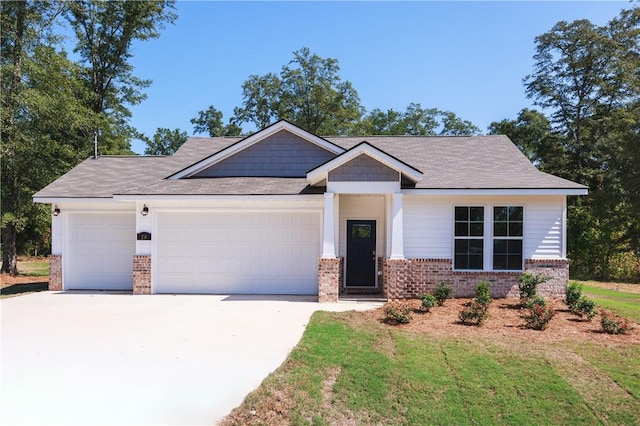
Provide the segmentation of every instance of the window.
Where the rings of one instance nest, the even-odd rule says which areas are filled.
[[[359,238],[370,238],[371,236],[371,225],[363,224],[353,224],[351,230],[352,228],[352,237]]]
[[[461,270],[482,270],[484,261],[483,255],[484,235],[484,207],[455,207],[454,254],[454,269]]]
[[[494,207],[493,214],[493,270],[522,270],[523,252],[523,207],[506,206],[502,207]]]

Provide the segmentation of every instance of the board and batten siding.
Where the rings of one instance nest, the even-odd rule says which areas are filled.
[[[452,258],[454,206],[485,206],[485,218],[492,217],[492,210],[486,210],[496,206],[524,206],[524,259],[563,259],[565,250],[563,246],[565,239],[563,233],[564,196],[531,196],[519,197],[505,196],[501,197],[455,196],[419,196],[405,195],[403,200],[404,242],[404,254],[406,258],[433,258],[437,259]],[[485,237],[492,235],[492,224],[485,223]]]

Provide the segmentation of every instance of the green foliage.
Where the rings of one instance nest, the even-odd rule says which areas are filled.
[[[436,299],[438,306],[443,306],[446,299],[451,298],[453,293],[453,289],[445,282],[441,282],[435,287],[433,295]]]
[[[460,119],[452,112],[439,110],[435,108],[424,109],[419,103],[410,103],[404,113],[390,109],[386,111],[376,108],[369,112],[358,126],[358,133],[365,135],[465,135],[479,134],[481,130],[467,120]]]
[[[479,302],[477,299],[474,299],[466,306],[459,312],[459,318],[463,325],[481,325],[488,317],[487,309],[487,305]]]
[[[601,314],[601,318],[600,322],[602,330],[609,334],[625,334],[633,329],[632,324],[627,320],[621,317],[612,311],[603,310],[599,313]]]
[[[565,302],[570,310],[574,308],[582,296],[582,285],[574,281],[570,281],[568,285],[566,292]]]
[[[586,317],[590,322],[597,313],[597,305],[595,301],[591,299],[581,296],[577,302],[573,306],[570,310],[574,314],[581,318]]]
[[[158,128],[152,139],[145,139],[146,147],[144,153],[146,155],[171,155],[177,151],[180,147],[186,141],[188,137],[187,133],[178,129],[171,130],[167,128]]]
[[[640,131],[640,88],[636,70],[640,69],[640,57],[637,53],[640,45],[640,8],[633,7],[622,11],[619,15],[603,26],[596,25],[587,20],[561,21],[549,31],[537,37],[534,70],[525,80],[526,94],[539,106],[550,112],[550,121],[554,132],[542,122],[497,126],[516,135],[518,141],[543,170],[576,181],[589,187],[589,196],[569,200],[568,213],[568,255],[573,260],[571,270],[572,276],[599,280],[638,280],[640,272],[632,267],[639,257],[640,249],[640,200],[636,188],[640,187],[640,153],[637,142]]]
[[[485,280],[480,280],[476,285],[476,296],[475,300],[479,303],[485,306],[488,306],[492,300],[490,293],[490,283]]]
[[[423,294],[418,297],[420,298],[422,303],[421,303],[423,310],[429,312],[431,308],[437,305],[437,302],[436,297],[430,294]]]
[[[584,294],[595,300],[599,307],[615,311],[616,313],[632,320],[640,323],[640,294],[636,293],[629,293],[613,289],[605,289],[589,285],[589,283],[584,283],[583,288]]]
[[[412,318],[411,308],[405,303],[398,301],[393,301],[385,304],[384,311],[385,315],[384,322],[395,325],[400,324],[405,324],[410,322]]]
[[[279,75],[272,73],[250,76],[243,84],[243,106],[233,109],[237,123],[252,122],[259,128],[265,127],[275,120],[284,119],[312,133],[324,135],[338,135],[351,134],[355,124],[361,119],[362,111],[358,94],[349,81],[342,81],[338,73],[340,68],[336,59],[324,58],[312,53],[309,48],[304,47],[293,52],[293,59],[283,67]]]
[[[545,306],[547,305],[547,302],[545,298],[536,294],[532,297],[527,300],[525,306],[528,308],[532,308],[536,305]]]
[[[519,286],[520,298],[522,302],[526,302],[529,299],[533,297],[537,294],[537,288],[539,284],[546,282],[548,278],[538,274],[526,272],[520,276],[519,281]]]
[[[212,137],[227,136],[239,136],[242,131],[241,127],[233,123],[230,123],[226,125],[223,124],[223,114],[213,106],[209,106],[208,109],[198,112],[198,117],[190,119],[190,121],[194,126],[194,134],[205,133]]]
[[[526,308],[527,312],[522,316],[525,321],[525,327],[530,329],[539,330],[545,330],[555,314],[554,310],[545,302],[544,304],[538,303],[533,303]]]

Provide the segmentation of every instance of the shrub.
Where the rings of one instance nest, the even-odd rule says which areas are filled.
[[[477,283],[476,288],[476,296],[475,300],[479,303],[487,307],[492,300],[490,293],[490,284],[487,280],[482,280]]]
[[[548,278],[540,275],[528,272],[524,272],[519,279],[519,284],[520,298],[523,303],[537,294],[537,286],[542,283],[546,282]]]
[[[627,320],[619,316],[614,312],[602,310],[600,323],[603,330],[604,331],[609,334],[625,334],[632,329],[631,323]]]
[[[462,323],[466,325],[481,325],[484,320],[488,317],[487,310],[487,306],[481,303],[474,299],[459,313],[459,318]]]
[[[526,303],[526,307],[531,308],[535,305],[546,306],[547,304],[547,300],[542,297],[538,295],[536,295],[528,299]]]
[[[422,308],[427,312],[429,312],[432,307],[436,306],[437,300],[436,302],[436,298],[433,295],[429,294],[423,294],[419,296],[422,301]]]
[[[525,322],[525,326],[530,329],[541,330],[545,330],[548,324],[555,314],[555,313],[551,307],[545,304],[533,303],[528,309],[529,313],[523,316]]]
[[[570,310],[573,309],[576,304],[582,296],[582,285],[576,282],[570,282],[567,288],[566,294],[565,301]]]
[[[384,308],[385,317],[383,322],[390,324],[403,324],[408,323],[412,320],[411,308],[407,304],[397,301],[393,301],[386,304]]]
[[[444,282],[440,282],[436,287],[434,291],[434,295],[436,299],[438,306],[443,306],[446,299],[450,298],[453,293],[453,289],[449,285]]]
[[[583,296],[581,296],[571,309],[572,313],[579,316],[581,318],[586,316],[588,321],[591,321],[597,312],[597,307],[596,302]]]

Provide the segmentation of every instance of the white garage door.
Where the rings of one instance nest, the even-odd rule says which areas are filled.
[[[111,214],[70,214],[68,223],[69,227],[69,236],[65,267],[66,289],[126,290],[132,290],[133,282],[133,256],[135,252],[135,214],[109,213]]]
[[[320,254],[320,214],[304,212],[274,212],[264,213],[227,212],[223,213],[158,213],[157,218],[157,232],[154,277],[155,293],[268,294],[318,294],[318,258]]]

